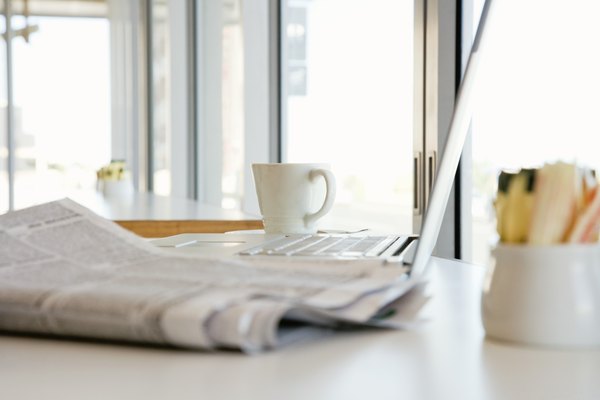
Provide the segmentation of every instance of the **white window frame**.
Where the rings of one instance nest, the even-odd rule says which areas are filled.
[[[221,37],[222,15],[222,0],[213,1],[209,0],[198,0],[197,5],[196,17],[197,25],[197,88],[197,99],[198,141],[197,145],[198,159],[197,181],[198,191],[198,200],[203,203],[217,206],[221,206],[222,198],[222,127],[221,118],[222,114],[221,97],[221,56],[222,52]]]
[[[170,69],[170,107],[169,111],[171,144],[170,151],[171,196],[183,198],[195,198],[196,192],[194,177],[195,154],[194,147],[196,132],[192,116],[195,97],[194,88],[194,75],[190,73],[190,69],[194,67],[194,56],[193,39],[191,35],[190,24],[193,20],[187,16],[195,8],[191,6],[192,2],[177,0],[167,0],[169,11],[168,19],[169,23]]]
[[[111,38],[111,128],[111,154],[113,159],[127,160],[132,172],[134,186],[139,190],[146,191],[147,175],[147,149],[146,104],[143,100],[146,96],[146,69],[144,65],[146,58],[144,28],[144,7],[142,1],[138,0],[125,1],[119,0],[108,0]]]
[[[281,161],[280,156],[279,136],[280,128],[278,107],[280,102],[279,85],[280,78],[279,61],[279,0],[243,0],[244,16],[244,46],[246,56],[245,61],[245,163],[243,211],[254,214],[259,214],[258,201],[255,194],[254,184],[250,168],[251,163],[274,162]]]
[[[152,116],[153,112],[151,78],[152,69],[151,38],[152,33],[151,16],[152,8],[150,0],[107,0],[109,4],[109,17],[111,24],[111,70],[112,80],[111,93],[112,115],[112,159],[126,159],[132,171],[134,186],[141,191],[152,190],[153,173],[152,168]],[[190,13],[192,2],[183,2],[179,0],[167,0],[168,14],[170,58],[169,62],[170,74],[169,90],[170,107],[168,111],[171,131],[169,147],[170,154],[171,196],[196,198],[195,173],[196,146],[190,147],[189,143],[195,143],[195,113],[193,108],[196,98],[193,90],[195,77],[191,70],[195,63],[191,26],[192,19]]]
[[[244,155],[245,161],[242,208],[246,212],[254,214],[259,213],[250,167],[252,163],[278,161],[276,139],[278,130],[277,113],[274,107],[278,102],[277,88],[278,80],[274,63],[278,61],[274,54],[278,45],[274,28],[278,2],[274,0],[242,0],[244,49],[245,56],[244,73],[244,118],[245,142]],[[221,207],[223,198],[222,185],[222,147],[221,71],[222,47],[221,41],[222,9],[225,0],[199,0],[197,10],[197,43],[198,59],[197,74],[198,102],[197,106],[198,124],[198,199],[204,203]]]

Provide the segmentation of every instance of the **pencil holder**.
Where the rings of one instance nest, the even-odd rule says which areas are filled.
[[[485,281],[482,297],[482,321],[488,337],[503,340],[533,345],[560,347],[600,347],[600,246],[596,244],[562,244],[547,246],[512,245],[499,245],[492,251],[493,261]]]

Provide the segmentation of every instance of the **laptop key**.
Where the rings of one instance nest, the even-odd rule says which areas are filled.
[[[340,256],[347,257],[356,257],[365,256],[370,251],[375,248],[387,239],[387,237],[366,237],[362,240],[361,240],[354,245],[339,254]]]
[[[399,240],[398,244],[407,240],[406,237],[401,237],[391,236],[386,238],[379,243],[365,254],[366,257],[373,257],[377,256],[381,254],[391,246]]]
[[[302,240],[285,247],[273,251],[269,254],[280,255],[293,255],[304,250],[313,246],[327,239],[327,237],[323,236],[311,236],[313,237],[308,237]]]
[[[366,252],[370,250],[378,244],[387,238],[385,236],[381,237],[377,236],[378,237],[366,237],[354,245],[350,250],[358,252]]]
[[[346,238],[332,246],[318,253],[320,254],[329,255],[337,255],[351,248],[362,239],[359,238]]]
[[[325,236],[325,239],[321,241],[294,254],[294,255],[307,256],[311,256],[323,254],[323,251],[335,245],[345,238],[337,237]]]
[[[296,235],[278,239],[273,241],[247,250],[241,253],[244,255],[264,255],[287,256],[316,256],[333,257],[338,256],[355,258],[363,256],[376,256],[391,245],[397,239],[396,237],[380,236],[347,237],[343,236],[311,235]]]
[[[274,252],[280,251],[285,248],[313,236],[309,235],[295,235],[293,236],[288,236],[265,243],[251,248],[241,252],[238,254],[245,255],[249,255],[270,254]]]

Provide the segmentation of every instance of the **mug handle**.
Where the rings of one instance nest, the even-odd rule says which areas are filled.
[[[319,219],[328,213],[331,209],[333,205],[336,193],[336,183],[334,175],[331,171],[324,169],[312,169],[309,174],[309,180],[314,181],[317,177],[321,176],[325,179],[326,187],[326,194],[324,202],[321,208],[316,213],[305,215],[304,220],[305,226],[309,226],[315,223]]]

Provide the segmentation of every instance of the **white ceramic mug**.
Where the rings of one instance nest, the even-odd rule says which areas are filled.
[[[483,324],[488,337],[527,344],[560,347],[600,347],[600,244],[562,244],[549,246],[498,245],[493,251],[495,262],[489,272],[482,299],[482,314]]]
[[[301,163],[271,163],[269,164],[252,164],[252,170],[260,208],[266,233],[315,233],[317,229],[317,221],[330,211],[334,202],[336,190],[336,184],[334,176],[327,164]]]

